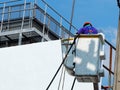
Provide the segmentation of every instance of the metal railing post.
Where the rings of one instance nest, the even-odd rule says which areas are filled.
[[[44,40],[45,28],[46,17],[47,5],[48,4],[45,5],[44,16],[43,27],[42,34],[43,32],[42,39],[42,43]]]
[[[10,23],[11,11],[11,7],[9,5],[8,12],[8,26],[7,27],[9,31],[10,28]]]
[[[111,72],[110,71],[112,71],[112,67],[111,69],[112,65],[112,47],[110,47],[110,52],[109,65],[109,70],[110,70],[109,73],[108,85],[111,87]],[[108,89],[110,90],[110,88]]]
[[[62,17],[60,17],[60,38],[58,39],[62,38]]]
[[[19,38],[18,42],[19,40],[18,45],[20,45],[22,44],[22,34],[24,23],[25,12],[26,6],[26,0],[24,0],[24,9],[22,19],[21,29],[19,34]]]
[[[3,24],[4,18],[5,6],[6,3],[3,3],[4,7],[3,5],[2,17],[1,24],[1,28],[0,32],[2,32],[3,28]]]

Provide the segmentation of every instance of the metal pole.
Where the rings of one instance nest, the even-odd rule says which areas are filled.
[[[63,37],[62,33],[63,29],[62,31],[62,17],[60,17],[60,38],[58,39],[63,38],[62,35]]]
[[[45,8],[44,12],[45,10],[44,15],[44,16],[43,29],[43,33],[42,37],[42,41],[43,43],[44,39],[45,34],[44,36],[45,32],[45,27],[46,17],[47,5],[46,3]]]
[[[4,3],[2,14],[1,26],[1,28],[0,32],[2,32],[3,28],[3,24],[4,18],[5,6],[6,3]]]
[[[22,43],[22,32],[24,24],[25,11],[26,7],[26,0],[24,0],[24,8],[22,20],[21,29],[19,35],[19,40],[18,45],[21,45]]]
[[[114,79],[114,83],[113,90],[120,90],[120,9],[119,0],[116,1],[118,1],[119,11],[119,16],[118,27],[117,40],[116,52],[115,63],[114,67],[115,65],[114,69],[115,68],[114,70],[115,72]]]
[[[10,22],[11,12],[11,7],[9,7],[8,10],[8,24],[7,28],[9,31],[10,27],[9,29],[10,26]]]
[[[112,68],[111,69],[112,65],[112,47],[110,47],[110,56],[109,67],[109,71],[110,69],[109,74],[109,82],[108,80],[109,84],[108,84],[111,88],[111,72],[110,72]],[[108,89],[110,90],[110,88]]]
[[[69,33],[68,38],[70,37],[71,28],[73,19],[74,12],[75,0],[73,0],[72,9],[72,11],[70,21]]]

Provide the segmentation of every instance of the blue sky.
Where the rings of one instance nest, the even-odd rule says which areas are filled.
[[[82,26],[85,21],[90,21],[93,25],[95,27],[99,30],[103,32],[105,35],[107,40],[110,41],[115,47],[116,41],[116,36],[118,21],[118,13],[117,0],[75,0],[75,6],[74,10],[73,25],[78,29]],[[44,0],[51,6],[59,13],[69,21],[70,21],[72,5],[73,0]]]

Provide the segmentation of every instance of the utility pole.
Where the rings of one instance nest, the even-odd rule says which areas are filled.
[[[115,66],[114,69],[115,67],[114,72],[115,72],[114,75],[114,83],[113,90],[120,90],[120,0],[117,0],[117,2],[119,9],[119,14],[118,27],[117,36],[117,40],[116,53],[115,62]]]
[[[71,14],[70,23],[69,32],[70,33],[71,32],[71,28],[73,19],[74,13],[75,1],[76,0],[73,0],[72,5],[72,10]],[[69,39],[70,35],[70,34],[68,36]]]

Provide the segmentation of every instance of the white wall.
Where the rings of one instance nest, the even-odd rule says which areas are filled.
[[[47,87],[57,70],[62,61],[61,40],[57,40],[53,41],[46,42],[31,44],[27,45],[17,46],[5,48],[1,48],[0,51],[0,90],[46,90]],[[85,84],[78,83],[77,80],[75,84],[74,90],[93,90],[93,84],[91,83],[87,84],[83,83]],[[66,73],[65,75],[65,79],[64,90],[70,90],[73,82],[74,77],[71,76]],[[60,71],[50,87],[49,90],[58,90],[58,86],[60,78],[61,71]]]

